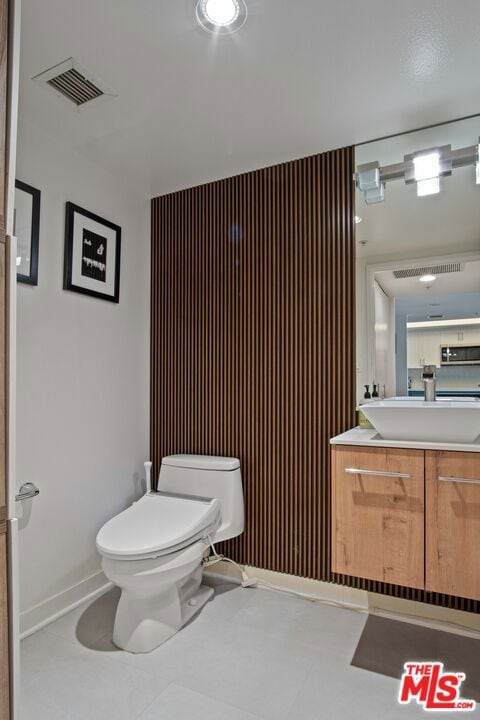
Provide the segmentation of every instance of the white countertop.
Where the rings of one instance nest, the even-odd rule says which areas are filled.
[[[467,452],[480,452],[480,441],[471,444],[449,443],[441,442],[403,441],[385,440],[378,434],[377,430],[358,427],[356,427],[348,431],[331,439],[329,444],[336,445],[344,445],[380,447],[408,448],[413,449],[436,450]]]

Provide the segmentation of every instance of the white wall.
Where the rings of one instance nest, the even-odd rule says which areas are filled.
[[[18,285],[17,446],[17,482],[34,481],[42,491],[39,497],[25,505],[20,535],[21,608],[24,631],[101,585],[100,560],[95,547],[95,535],[105,521],[126,507],[139,493],[144,461],[148,456],[149,318],[149,202],[132,188],[74,152],[20,117],[17,178],[42,190],[38,287]],[[62,290],[65,202],[69,200],[122,226],[120,301],[119,305]]]

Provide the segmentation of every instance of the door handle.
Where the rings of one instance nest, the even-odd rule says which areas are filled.
[[[27,482],[20,487],[19,492],[16,496],[16,501],[21,501],[32,498],[38,496],[40,492],[38,488],[31,482]]]
[[[480,480],[450,476],[438,476],[438,481],[449,482],[467,484],[480,485]]]

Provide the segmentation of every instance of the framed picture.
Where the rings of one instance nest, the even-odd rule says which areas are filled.
[[[38,285],[38,262],[39,240],[40,209],[41,195],[40,191],[16,179],[15,186],[14,215],[14,234],[17,239],[17,281],[34,285]]]
[[[70,290],[117,303],[119,302],[121,235],[121,228],[117,225],[98,216],[68,201],[66,208],[65,246],[64,263],[64,289]]]

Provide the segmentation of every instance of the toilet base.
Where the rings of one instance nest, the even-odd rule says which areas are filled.
[[[214,593],[213,588],[199,584],[194,592],[183,593],[181,588],[173,586],[160,595],[142,597],[123,588],[117,610],[114,627],[113,642],[117,647],[131,653],[146,653],[150,652],[170,638],[194,616],[208,601]]]

